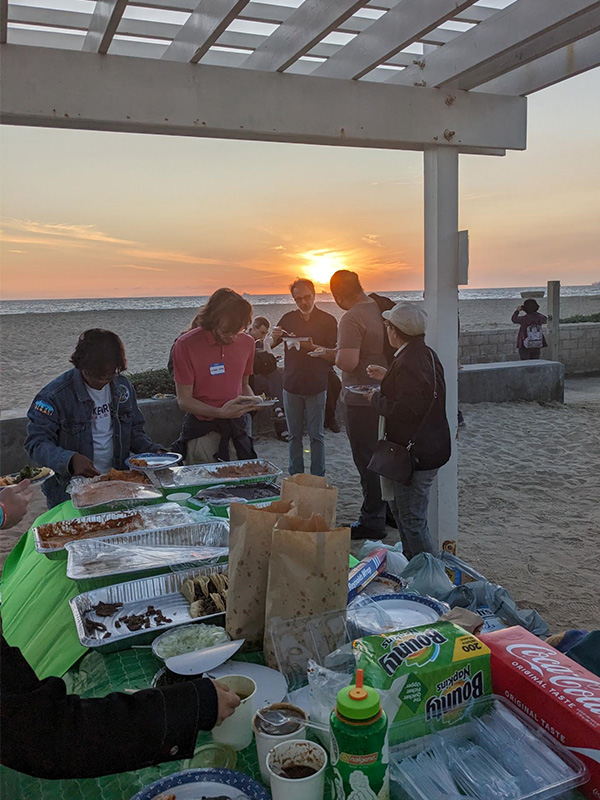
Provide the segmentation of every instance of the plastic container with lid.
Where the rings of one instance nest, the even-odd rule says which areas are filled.
[[[387,718],[381,706],[378,690],[364,684],[363,669],[358,669],[356,677],[356,682],[338,692],[336,707],[330,717],[332,781],[331,792],[333,800],[346,800],[351,797],[372,795],[378,798],[387,798],[389,794],[388,758],[386,737],[387,733]]]

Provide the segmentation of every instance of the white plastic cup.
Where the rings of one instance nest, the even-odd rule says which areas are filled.
[[[275,734],[270,734],[260,730],[261,718],[255,713],[252,724],[255,738],[260,772],[263,780],[268,786],[270,777],[266,764],[267,757],[271,749],[277,744],[289,741],[301,739],[305,738],[306,724],[308,721],[306,713],[299,707],[286,703],[277,703],[269,706],[261,711],[270,710],[277,710],[283,712],[294,710],[298,714],[303,715],[298,717],[298,726],[296,730],[289,733]]]
[[[183,507],[187,507],[189,501],[192,497],[191,493],[185,492],[174,492],[166,496],[166,501],[173,502]]]
[[[242,675],[229,675],[217,678],[218,682],[226,686],[243,698],[239,706],[235,709],[234,713],[221,724],[213,729],[212,736],[214,741],[228,745],[237,751],[244,749],[252,742],[253,734],[252,727],[253,705],[253,698],[256,692],[256,683],[251,679]]]
[[[276,745],[269,753],[267,757],[267,769],[269,774],[272,800],[323,800],[327,759],[326,751],[319,745],[307,740],[294,740]],[[273,767],[285,768],[292,765],[303,765],[310,766],[317,770],[314,774],[304,778],[295,779],[283,777]]]

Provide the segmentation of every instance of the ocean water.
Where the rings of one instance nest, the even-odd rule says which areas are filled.
[[[92,298],[70,299],[56,299],[0,301],[0,315],[39,313],[50,314],[70,312],[121,310],[145,310],[197,308],[207,300],[209,296],[187,296],[183,297]],[[462,300],[501,299],[521,299],[521,291],[534,290],[546,290],[545,286],[480,289],[461,289],[459,295]],[[290,295],[286,294],[260,295],[243,294],[256,307],[269,304],[282,305],[291,303]],[[600,295],[600,286],[586,286],[561,286],[561,296],[585,296]],[[422,291],[386,291],[380,292],[395,301],[403,300],[412,301],[422,299]],[[322,291],[316,298],[321,301],[332,301],[331,294]]]

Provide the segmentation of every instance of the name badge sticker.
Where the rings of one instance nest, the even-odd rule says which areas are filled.
[[[210,373],[212,376],[225,374],[225,364],[221,362],[219,363],[214,363],[210,365]]]

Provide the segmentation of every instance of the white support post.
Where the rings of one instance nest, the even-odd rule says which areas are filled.
[[[433,540],[439,551],[446,542],[456,542],[458,535],[458,461],[457,446],[458,388],[458,153],[447,148],[437,147],[424,151],[424,240],[425,262],[425,307],[428,317],[426,342],[437,352],[444,368],[446,385],[446,407],[452,442],[452,455],[450,460],[440,471],[433,487],[430,500],[429,523]]]

